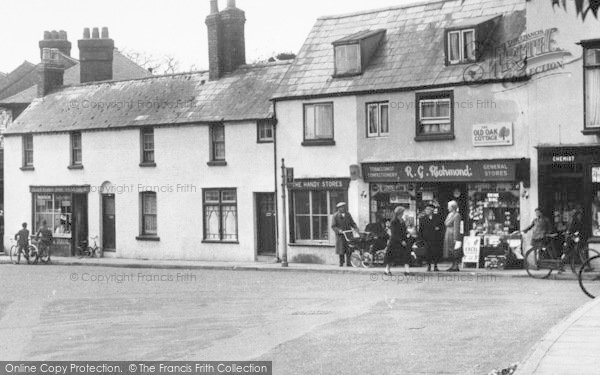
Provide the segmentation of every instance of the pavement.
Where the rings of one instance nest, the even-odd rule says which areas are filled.
[[[520,375],[544,375],[548,374],[573,375],[600,375],[600,298],[597,298],[577,310],[549,331],[536,345],[529,356],[518,368],[515,374]]]

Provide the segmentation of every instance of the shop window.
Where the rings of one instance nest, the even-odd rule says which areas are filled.
[[[204,242],[238,242],[238,236],[237,191],[234,189],[203,189],[204,205],[203,204],[204,225]]]
[[[336,205],[340,202],[347,202],[347,192],[340,190],[333,190],[329,191],[325,190],[313,191],[294,191],[292,196],[293,224],[293,238],[296,243],[308,243],[313,242],[334,244],[335,240],[331,228],[331,217],[336,210]]]
[[[600,237],[600,166],[592,166],[592,205],[591,209],[592,215],[592,236],[596,237]]]
[[[423,197],[422,200],[428,199],[428,201],[423,203],[421,210],[424,209],[424,205],[430,201],[433,201],[433,192],[429,199],[428,193],[424,193],[418,192],[415,184],[393,183],[382,183],[378,184],[370,184],[370,220],[372,224],[382,220],[391,221],[394,216],[394,211],[396,207],[401,206],[405,208],[404,219],[408,229],[415,228],[417,224],[416,220],[418,212],[417,213],[418,196]]]
[[[155,166],[155,154],[154,133],[154,129],[150,127],[151,128],[142,128],[140,132],[141,140],[141,166]]]
[[[72,132],[70,135],[71,152],[71,156],[70,167],[82,167],[82,137],[81,132]]]
[[[473,236],[477,235],[492,236],[484,241],[484,244],[497,242],[502,235],[507,235],[520,229],[520,190],[519,185],[508,183],[478,183],[468,185],[468,219],[470,223],[469,233]]]
[[[465,29],[463,30],[455,30],[447,32],[447,49],[446,53],[448,64],[456,64],[472,62],[476,60],[476,54],[475,31],[474,29]]]
[[[155,192],[140,192],[141,210],[141,235],[146,236],[155,237],[157,234],[157,196]]]
[[[453,96],[452,92],[444,91],[446,92],[416,93],[417,110],[416,117],[416,136],[415,140],[419,141],[430,140],[443,140],[454,139],[453,118]]]
[[[371,103],[367,104],[367,133],[368,137],[380,137],[389,135],[389,105],[387,101],[382,103]]]
[[[600,45],[598,45],[593,48],[584,48],[584,72],[585,104],[585,130],[595,130],[600,131]]]
[[[274,129],[272,121],[263,121],[257,121],[257,134],[258,143],[272,143],[274,140]]]
[[[304,140],[303,145],[334,145],[333,103],[318,103],[314,104],[304,104]]]
[[[48,228],[53,232],[55,237],[71,238],[72,218],[72,194],[47,193],[41,194],[37,193],[33,195],[34,205],[34,225],[33,232],[37,232],[45,220]]]
[[[22,135],[22,146],[23,150],[22,163],[22,167],[25,169],[29,168],[33,168],[33,134]]]
[[[225,156],[225,130],[223,124],[215,124],[210,127],[210,160],[208,164],[212,166],[226,165]]]

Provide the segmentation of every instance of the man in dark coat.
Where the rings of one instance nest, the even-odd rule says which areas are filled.
[[[426,250],[427,271],[431,271],[431,265],[434,264],[434,271],[439,272],[438,263],[441,259],[443,254],[443,234],[444,224],[440,215],[434,213],[434,206],[430,204],[426,207],[424,215],[420,218],[419,225],[419,238],[424,242]]]
[[[344,257],[346,260],[346,265],[351,266],[350,260],[351,256],[348,245],[343,233],[345,231],[354,230],[358,231],[358,228],[352,217],[347,211],[347,206],[345,202],[341,202],[336,205],[337,211],[332,217],[332,228],[336,235],[336,252],[339,256],[339,266],[342,267],[344,263]]]

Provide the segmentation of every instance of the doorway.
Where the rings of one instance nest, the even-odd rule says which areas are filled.
[[[116,229],[115,194],[102,194],[102,246],[105,251],[116,251]]]
[[[276,256],[276,222],[275,199],[275,193],[257,193],[255,196],[256,201],[257,229],[257,254],[263,256]]]
[[[73,194],[73,202],[72,235],[71,252],[73,256],[77,254],[77,248],[83,240],[88,240],[88,194]]]

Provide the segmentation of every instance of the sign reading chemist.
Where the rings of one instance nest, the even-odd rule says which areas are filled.
[[[513,145],[513,132],[512,123],[496,123],[492,124],[479,124],[473,125],[472,136],[473,147],[507,146]]]

